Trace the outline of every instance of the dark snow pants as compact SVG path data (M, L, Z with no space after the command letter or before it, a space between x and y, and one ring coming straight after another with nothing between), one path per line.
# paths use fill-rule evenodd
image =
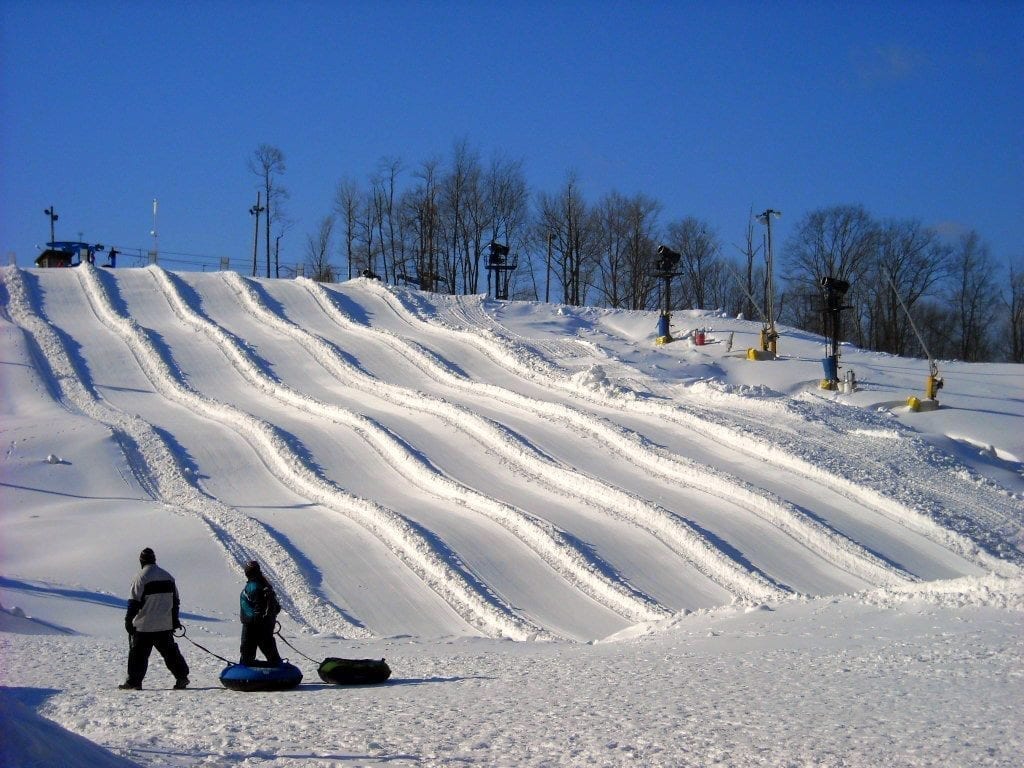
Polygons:
M189 668L174 639L172 630L156 632L134 632L131 636L131 645L128 658L128 682L141 686L147 671L150 654L154 647L160 653L168 669L174 676L176 681L187 679L189 674Z
M251 665L256 659L257 648L262 653L270 664L279 664L282 660L277 648L274 632L276 625L276 620L257 620L242 626L240 649L240 663L244 665Z

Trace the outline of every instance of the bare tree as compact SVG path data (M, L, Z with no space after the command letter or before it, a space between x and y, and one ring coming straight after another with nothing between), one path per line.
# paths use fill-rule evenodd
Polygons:
M562 286L563 303L580 306L585 300L592 270L596 264L597 244L595 220L582 196L575 174L571 172L560 192L554 195L542 193L538 196L539 226L544 233L550 234L554 259L553 268Z
M861 283L852 287L850 297L858 306L858 319L866 324L858 343L876 350L902 355L914 346L914 334L907 316L907 310L913 315L916 304L932 292L947 273L950 249L942 244L934 231L924 228L917 220L890 221L878 229L876 254Z
M271 277L271 257L270 234L272 224L280 219L283 214L278 212L279 207L288 197L288 191L278 183L278 177L286 171L284 154L280 149L268 144L260 144L249 159L248 164L249 170L260 178L262 188L265 194L265 204L266 262L267 276Z
M741 283L739 287L743 296L742 311L745 317L749 319L754 318L759 306L763 305L763 297L761 297L760 304L754 305L757 297L755 281L756 273L755 266L756 256L763 246L759 244L755 246L754 212L751 206L747 221L744 243L743 247L736 246L743 257L743 272L745 283Z
M333 282L335 278L335 271L330 259L331 248L335 219L333 215L327 215L322 219L317 232L307 236L307 262L310 268L310 275L312 279L321 282Z
M382 260L384 278L396 279L399 264L403 259L404 244L401 217L398 208L398 178L403 168L402 160L384 157L379 161L377 171L371 179L372 211L373 225L376 229L376 236Z
M668 227L668 244L681 255L681 266L683 270L681 290L679 294L681 303L688 298L694 309L706 309L710 284L718 280L718 273L721 268L717 264L720 255L721 247L717 236L708 224L693 217L687 217L680 221L670 223Z
M280 241L284 236L294 225L296 221L284 215L278 215L277 225L277 233L275 237L274 254L274 278L280 278ZM280 214L280 206L277 211Z
M956 321L955 335L959 341L958 355L961 360L973 362L988 359L991 352L990 343L990 332L995 316L995 307L998 294L995 281L995 271L988 247L973 229L962 237L953 255L950 301Z
M357 237L358 219L363 193L357 183L349 179L344 179L338 183L335 194L333 211L342 225L343 249L347 267L347 278L352 280L353 274L354 248Z
M628 288L627 248L628 228L625 219L625 201L621 195L614 191L604 197L597 205L594 214L600 251L598 291L606 306L617 308L625 305Z
M440 191L439 170L440 160L432 159L421 164L414 174L418 181L417 185L403 194L399 206L408 252L399 268L398 278L407 282L415 282L421 290L437 291L439 278L437 257L440 226L438 202Z
M1004 300L1008 311L1007 323L1008 327L1008 335L1010 343L1009 354L1010 361L1016 363L1024 363L1024 273L1016 269L1012 264L1009 268L1008 297Z
M519 255L527 250L530 244L529 219L529 193L523 170L523 162L496 152L492 157L483 179L483 226L479 232L481 248L493 240L508 245L518 268L510 274L511 295L516 295L516 286L520 279L520 275L527 271L525 259L520 260Z
M657 221L660 205L657 201L640 194L627 198L613 191L600 201L593 212L593 219L599 251L597 270L598 280L597 289L607 306L634 309L649 309L656 284L652 274L651 259L656 247Z
M785 244L784 253L790 297L787 306L791 322L800 327L825 333L820 308L820 282L823 277L832 277L856 285L869 269L877 246L878 227L863 207L846 205L820 209L807 214L798 224L796 230Z

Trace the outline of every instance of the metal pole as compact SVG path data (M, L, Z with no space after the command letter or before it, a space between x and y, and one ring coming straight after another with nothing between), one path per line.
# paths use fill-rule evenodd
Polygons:
M553 235L550 231L547 236L547 256L546 275L545 298L545 303L549 303L550 289L551 259L552 253L552 239Z
M153 203L153 228L152 232L153 240L153 259L152 263L156 263L156 259L158 256L158 237L157 220L158 202L157 198L154 198Z
M51 205L49 208L44 210L44 212L48 217L50 221L51 239L50 241L51 243L55 241L55 230L54 223L59 217L54 211L54 207Z
M781 216L781 212L773 209L767 209L762 213L758 215L758 219L765 223L767 230L766 257L766 294L765 298L767 330L766 344L762 345L765 351L775 352L777 335L774 323L774 294L773 271L773 246L771 228L771 218Z
M254 246L253 249L253 268L252 273L253 277L257 276L257 258L259 230L259 220L260 214L264 209L260 204L262 192L258 191L256 204L249 209L250 214L255 216Z

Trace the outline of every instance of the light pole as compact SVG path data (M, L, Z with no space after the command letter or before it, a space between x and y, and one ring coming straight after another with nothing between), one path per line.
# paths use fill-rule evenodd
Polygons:
M771 221L773 217L780 217L782 212L771 209L767 209L756 217L765 225L767 230L766 257L766 284L765 288L766 326L762 332L761 346L763 351L777 352L777 334L774 323L773 249L771 230Z
M250 214L255 216L255 228L253 254L253 277L257 277L257 254L259 230L259 221L260 215L266 208L260 205L262 192L258 191L256 204L249 209Z
M550 287L551 263L552 253L552 244L553 234L549 231L547 235L547 256L546 269L545 292L545 303L549 303Z
M283 236L283 232L277 235L275 239L274 260L275 274L275 278L279 278L279 244L280 240Z
M158 199L154 197L152 206L153 216L153 228L151 231L151 235L153 238L153 248L150 254L150 263L155 264L157 263L158 255L158 232L157 225L158 203Z
M50 243L52 244L55 240L54 226L55 222L59 217L52 205L49 208L44 210L44 214L48 216L50 223L51 236Z

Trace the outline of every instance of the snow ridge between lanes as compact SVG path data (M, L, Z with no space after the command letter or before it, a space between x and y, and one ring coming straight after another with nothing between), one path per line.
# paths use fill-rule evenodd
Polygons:
M828 446L834 447L836 435L832 435L811 460L803 457L780 432L761 422L730 423L723 412L677 402L665 404L638 399L629 392L596 392L496 330L497 324L483 334L470 333L435 316L428 322L410 305L402 288L373 285L371 289L395 310L431 329L437 328L465 339L494 362L523 377L563 391L584 401L663 418L742 453L799 474L871 509L986 569L1005 574L1018 573L1018 566L985 550L969 534L976 533L982 543L1017 561L1024 560L1023 554L992 538L990 529L963 522L956 509L949 509L926 498L913 505L902 501L909 495L900 490L907 477L891 478L887 469L879 464L854 464L859 476L851 479L824 455ZM927 497L935 484L934 479L921 481L919 495ZM999 493L991 493L991 502L1000 507L1012 505ZM887 477L885 493L873 487L879 476ZM738 405L751 407L749 399L721 394L735 399ZM800 432L801 440L807 440L808 429Z
M472 510L498 523L533 550L564 578L586 594L630 620L639 621L670 615L670 611L623 582L606 577L601 569L612 571L608 564L596 563L555 526L513 506L496 501L440 473L424 459L411 451L388 430L369 417L298 392L271 377L265 368L231 335L185 301L173 275L158 267L148 267L179 319L210 337L236 369L250 384L278 400L316 416L325 416L338 424L350 427L399 474L409 483L425 492ZM223 275L246 309L263 322L292 338L311 351L316 359L338 356L332 347L266 309L247 281L236 274L227 272Z
M77 271L87 296L98 317L119 334L131 350L156 391L165 397L234 430L259 449L268 469L283 483L301 495L349 517L375 535L419 577L452 606L467 622L487 635L523 639L547 635L544 630L520 616L503 600L475 578L440 541L428 538L421 529L396 512L371 501L351 496L323 477L306 463L289 445L288 436L280 429L232 406L200 395L185 382L175 366L155 344L147 331L115 308L105 283L114 279L87 264Z
M258 558L283 587L281 596L284 609L293 620L320 632L330 632L349 637L367 637L367 633L312 590L291 557L260 523L202 493L186 475L164 440L150 424L137 415L131 416L113 407L86 385L85 378L72 361L61 339L47 319L23 278L23 273L14 266L0 271L10 299L9 308L13 321L34 339L44 358L39 363L49 368L39 372L49 378L65 404L108 428L120 445L127 461L140 484L151 496L175 510L183 510L196 516L208 526L229 557L241 566L249 559Z
M552 490L585 502L611 516L625 520L652 534L710 579L740 599L757 601L777 598L789 589L773 583L762 573L748 570L719 549L685 519L659 505L580 472L564 468L532 447L525 438L509 439L507 431L469 410L415 393L417 407L458 408L458 425L479 442L501 454L511 463L522 465L528 473L540 476ZM555 411L568 429L596 429L592 426L580 427L581 414L570 412L561 406L535 401L489 384L470 381L452 372L413 342L400 338L383 329L371 329L350 320L336 305L322 286L311 281L304 282L327 314L343 328L388 344L427 375L446 386L465 391L487 392L496 399L513 404L543 418L550 418ZM597 427L596 435L606 448L632 461L632 450L622 450ZM372 379L375 390L386 389L398 397L400 388ZM338 365L346 366L335 352ZM352 374L367 377L359 371Z
M580 433L594 437L616 454L651 475L692 488L732 503L767 522L812 552L868 582L881 586L915 581L916 577L875 555L860 545L769 492L720 470L693 462L652 444L642 436L630 430L564 404L536 400L501 387L467 379L443 365L413 342L398 338L384 329L363 326L346 321L364 331L404 347L403 354L423 370L448 385L463 390L484 391L497 400L559 422ZM424 323L431 332L444 334L480 349L497 365L509 368L508 352L499 355L477 334L435 323ZM389 301L389 305L408 319L420 320L402 303L397 308ZM529 377L548 385L550 379L535 372ZM382 288L375 288L387 302L392 293Z

